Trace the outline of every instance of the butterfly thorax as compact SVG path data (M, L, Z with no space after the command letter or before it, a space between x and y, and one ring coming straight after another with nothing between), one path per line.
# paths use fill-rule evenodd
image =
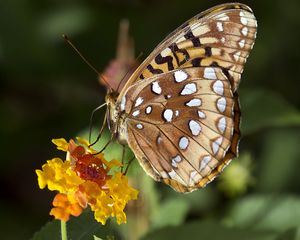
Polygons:
M107 120L108 126L110 130L113 135L118 141L121 144L127 144L127 131L126 118L125 113L120 111L120 107L118 103L117 104L117 99L119 95L119 93L112 91L111 91L106 95L107 111Z

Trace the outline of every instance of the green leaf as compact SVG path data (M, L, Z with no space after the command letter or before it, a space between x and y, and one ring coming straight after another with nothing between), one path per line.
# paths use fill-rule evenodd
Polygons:
M68 239L91 240L94 235L99 236L105 239L111 236L117 236L118 239L118 233L114 230L110 221L107 221L107 224L104 226L99 223L95 221L93 215L91 211L85 211L78 217L72 217L67 223L67 229ZM40 231L35 233L32 240L47 240L60 239L60 221L54 220L42 227Z
M262 230L277 231L282 232L294 227L300 227L300 198L295 196L280 196L273 194L275 195L254 195L250 197L247 197L237 202L236 203L229 212L229 213L226 219L227 224L236 227L258 230Z
M36 232L32 238L32 240L46 240L57 239L61 239L60 228L60 221L56 220L54 220L52 221L47 223L42 227L40 231Z
M261 153L257 157L260 164L257 168L258 175L257 184L257 188L261 191L275 192L285 191L292 188L299 189L300 185L300 178L298 169L300 168L299 162L300 150L299 145L300 133L300 129L274 129L264 134L260 140L261 144L264 146Z
M276 240L294 240L299 239L300 235L297 238L297 233L298 229L296 228L293 228L289 229L285 231L276 238Z
M300 126L300 112L280 95L272 91L263 89L249 89L240 92L240 98L242 110L242 128L243 134L249 134L259 130L266 127L296 126Z
M246 192L248 186L253 185L254 179L251 174L251 168L252 158L249 152L245 152L242 154L229 165L220 176L218 183L218 185L219 189L223 191L227 196L231 197L235 197L242 194Z
M142 238L144 240L161 240L170 239L174 240L191 239L195 239L224 240L254 240L275 240L276 233L267 231L257 231L246 229L231 228L223 226L219 223L212 221L198 221L196 222L188 223L184 225L173 227L166 227L160 230L151 232Z
M175 198L173 199L168 199L161 203L159 207L159 211L156 211L152 218L152 227L153 229L160 228L166 226L177 226L184 222L188 209L188 202L185 200L181 198Z
M184 198L188 203L190 212L191 211L196 212L201 214L205 213L209 213L213 212L216 208L218 204L220 199L216 190L215 183L210 183L210 185L209 186L191 193L182 195L179 195L180 198Z
M98 237L94 235L94 240L103 240L103 239Z

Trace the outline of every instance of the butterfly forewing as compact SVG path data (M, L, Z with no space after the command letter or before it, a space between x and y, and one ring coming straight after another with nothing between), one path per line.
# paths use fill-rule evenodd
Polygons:
M164 40L141 65L127 82L118 99L119 110L125 120L127 132L126 138L129 145L146 172L156 180L163 181L171 186L177 191L188 192L204 186L214 178L237 153L237 147L240 134L239 128L240 112L236 90L239 84L244 65L254 42L256 34L256 20L250 8L241 4L226 4L215 7L196 16L181 26Z
M206 66L210 65L221 66L226 74L231 77L235 90L240 79L240 75L243 70L243 64L248 56L249 52L253 45L256 34L257 23L251 9L247 6L243 4L231 4L219 5L199 14L185 23L168 36L149 56L134 73L127 83L121 94L125 92L127 88L136 81L169 71L181 67L185 67L189 65L196 66Z

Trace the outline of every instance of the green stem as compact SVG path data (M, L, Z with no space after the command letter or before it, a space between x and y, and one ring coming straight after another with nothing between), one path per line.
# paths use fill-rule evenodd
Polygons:
M67 240L67 229L66 222L65 221L61 221L61 239L63 240Z

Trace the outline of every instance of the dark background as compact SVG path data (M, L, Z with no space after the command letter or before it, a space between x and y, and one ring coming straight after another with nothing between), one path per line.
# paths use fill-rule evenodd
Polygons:
M136 55L143 51L145 58L165 36L186 20L203 10L226 1L190 0L167 0L163 1L153 0L62 1L54 0L0 1L0 102L1 116L0 121L1 145L0 180L1 188L0 211L1 234L4 239L27 239L51 218L48 214L54 193L39 190L34 170L38 168L47 160L59 154L50 142L52 138L60 137L71 138L87 127L91 110L104 101L105 89L98 84L96 74L83 63L65 43L61 37L61 33L67 33L76 45L99 70L103 70L115 56L119 23L121 19L126 18L130 21L130 33L135 42ZM258 20L258 33L256 43L248 61L242 78L241 91L242 108L244 119L242 127L244 131L240 152L252 155L249 169L254 180L248 190L237 197L231 198L218 189L216 209L220 209L221 202L225 210L241 199L258 195L263 196L276 193L284 198L293 196L299 209L300 178L299 174L300 164L300 99L299 95L300 53L299 45L300 33L300 2L296 0L282 1L241 1L251 6ZM206 219L207 210L188 208L181 225L192 220ZM176 196L170 190L160 186L162 193L158 195L165 199L169 196ZM300 217L296 214L286 226L295 227ZM217 184L211 184L206 191L217 189ZM217 216L225 211L214 210ZM284 232L288 228L279 230Z

